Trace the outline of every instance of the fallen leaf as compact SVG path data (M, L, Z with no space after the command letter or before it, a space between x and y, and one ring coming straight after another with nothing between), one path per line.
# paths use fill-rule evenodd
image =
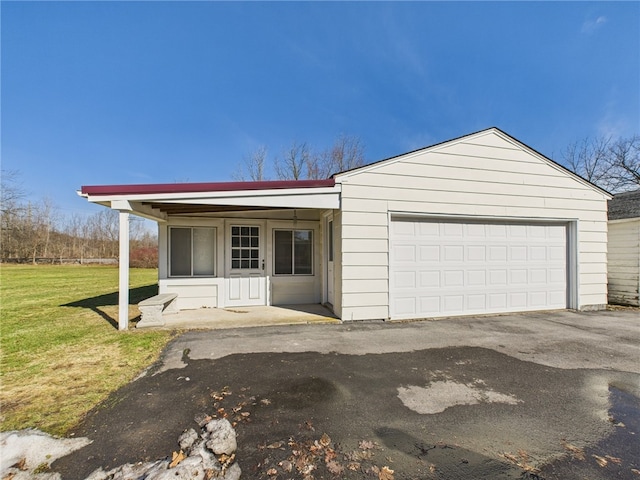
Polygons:
M357 471L361 468L361 464L358 462L350 462L347 466L348 469L352 471Z
M293 467L293 463L287 460L285 460L280 462L279 461L279 465L285 472L289 473L292 471Z
M327 468L331 474L336 475L341 475L344 471L344 467L335 461L332 460L332 461L326 463Z
M250 412L243 412L240 414L242 417L246 417L245 418L250 416Z
M332 449L327 449L325 453L325 463L327 463L337 458L337 453Z
M363 440L359 442L359 448L362 450L366 450L375 448L375 446L374 442L365 440Z
M26 464L26 458L23 457L20 461L15 464L14 467L22 471L24 471L28 470L28 468Z
M328 447L331 443L331 438L325 433L324 432L322 436L320 439L320 445L322 445L324 447Z
M261 404L266 405L271 405L271 400L264 398L266 399L261 399L260 402Z
M309 446L309 451L315 456L317 456L322 452L323 448L316 439L313 444Z
M278 449L282 447L284 443L282 441L278 441L268 445L267 446L266 448L271 449Z
M394 480L394 470L393 470L386 466L383 466L378 475L379 480Z
M231 464L235 459L235 453L234 453L230 455L224 454L220 455L218 458L219 463L225 468Z
M608 463L607 459L606 459L603 457L593 454L592 456L596 461L600 467L606 467Z
M611 462L616 464L620 465L622 461L620 458L611 456L610 455L606 455L605 458Z
M278 475L276 474L278 473L277 470L275 468L272 468L267 471L267 475L272 476Z
M182 450L179 453L174 451L172 454L172 461L169 466L169 468L173 468L186 458Z
M571 444L564 442L563 443L563 447L572 454L575 459L581 460L585 460L585 454L583 449L575 446Z
M630 470L632 471L631 472L635 474L640 476L640 470L634 468Z
M434 473L436 472L436 468L435 464L430 463L429 465L429 469L430 473Z

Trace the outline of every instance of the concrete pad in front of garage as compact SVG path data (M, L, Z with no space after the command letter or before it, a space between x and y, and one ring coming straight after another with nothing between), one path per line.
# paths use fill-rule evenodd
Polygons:
M519 359L559 368L592 368L640 373L640 309L627 309L616 311L582 312L569 311L524 313L495 316L463 317L426 321L404 322L345 322L339 325L296 325L209 331L205 332L188 332L172 342L163 355L161 370L184 366L183 353L188 348L190 360L214 359L233 354L252 353L291 353L300 352L337 353L356 355L405 352L436 348L467 346L488 348Z
M66 479L79 479L97 465L106 467L165 456L176 449L176 438L191 426L196 413L227 414L237 422L238 446L237 458L246 478L291 478L282 467L304 444L313 446L327 434L344 478L370 478L373 466L394 469L396 480L419 478L448 479L522 479L523 468L540 468L540 479L636 478L632 470L638 468L640 392L640 321L637 310L613 312L549 312L404 323L346 323L338 325L302 325L187 332L171 342L156 366L114 395L76 430L76 436L88 436L94 443L52 465ZM322 457L317 458L315 478L332 478ZM355 457L361 465L362 475L347 469Z

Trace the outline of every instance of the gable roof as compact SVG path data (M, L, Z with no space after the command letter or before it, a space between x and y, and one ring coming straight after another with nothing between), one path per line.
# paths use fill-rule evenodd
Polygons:
M399 155L371 163L367 165L337 173L332 176L339 183L342 177L347 177L378 168L383 164L386 165L399 161L406 156L421 152L425 153L436 150L445 146L456 143L489 133L493 133L505 140L511 143L537 157L542 161L546 163L587 186L610 198L613 196L610 193L585 179L558 163L552 160L503 131L496 127L492 127L461 136L456 138L418 149Z
M634 218L640 218L640 188L638 190L616 194L608 203L608 216L609 220L614 220Z

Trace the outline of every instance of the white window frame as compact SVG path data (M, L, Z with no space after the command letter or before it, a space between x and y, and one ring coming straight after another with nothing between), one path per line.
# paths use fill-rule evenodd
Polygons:
M314 235L315 237L314 229L310 228L288 228L285 227L281 228L273 228L273 262L272 266L273 270L273 275L277 277L302 277L304 276L309 277L314 276ZM302 231L309 232L311 236L310 243L311 248L310 257L310 273L295 273L295 242L292 240L292 253L291 257L292 261L292 273L288 273L284 274L280 273L276 273L276 232L281 231L290 232L292 236L294 231Z
M168 235L167 242L168 246L167 265L167 274L168 278L213 278L217 277L217 261L216 257L217 253L217 227L185 225L168 226ZM174 229L187 229L190 231L191 249L191 262L190 260L191 272L189 275L173 275L171 262L172 258L172 238L171 231ZM212 274L193 274L195 261L194 263L193 232L197 229L202 229L211 230L213 234L212 236L213 240L212 244L213 272Z

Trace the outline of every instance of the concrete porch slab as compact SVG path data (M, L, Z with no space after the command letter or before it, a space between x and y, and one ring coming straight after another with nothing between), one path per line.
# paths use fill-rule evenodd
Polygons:
M261 306L222 308L205 308L190 310L182 310L177 313L163 315L164 326L152 328L172 329L219 329L262 326L329 323L342 323L326 306L318 304L306 304L301 305Z

